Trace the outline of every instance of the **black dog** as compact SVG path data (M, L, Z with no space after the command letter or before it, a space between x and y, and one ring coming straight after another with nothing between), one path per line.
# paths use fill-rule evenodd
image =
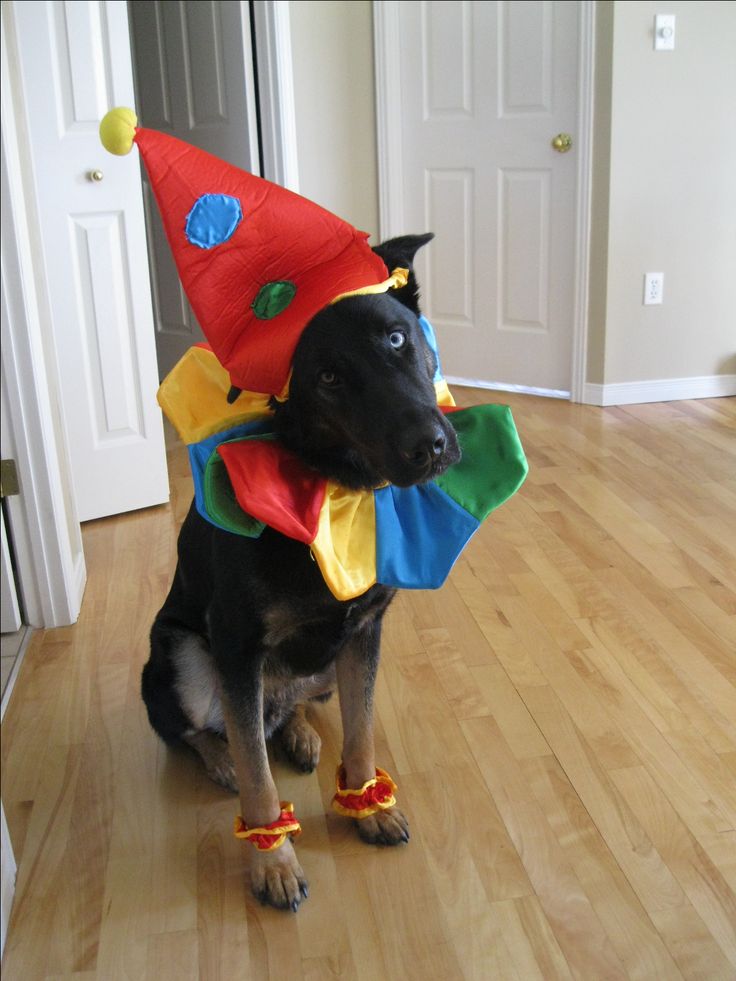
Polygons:
M171 591L151 630L151 657L144 670L142 689L152 727L168 742L185 742L198 751L212 779L240 793L243 819L249 827L261 827L277 819L281 808L267 760L266 741L277 734L288 756L304 771L315 768L321 742L305 718L306 701L329 697L337 682L343 726L346 786L356 788L375 776L372 719L373 688L378 664L382 618L396 591L377 584L352 602L339 602L329 591L308 547L267 528L256 540L222 531L201 518L193 506L180 532L177 569ZM437 365L418 323L418 290L412 273L406 286L389 294L345 298L317 314L305 328L295 354L288 402L273 404L276 429L283 443L318 473L352 489L372 489L386 482L406 487L433 479L461 458L455 434L437 407L432 379ZM275 906L297 909L307 885L290 841L273 851L250 850L252 886L257 896ZM408 840L407 820L395 806L357 822L360 835L371 843L396 844ZM415 253L432 235L394 239L376 248L389 269L411 266Z

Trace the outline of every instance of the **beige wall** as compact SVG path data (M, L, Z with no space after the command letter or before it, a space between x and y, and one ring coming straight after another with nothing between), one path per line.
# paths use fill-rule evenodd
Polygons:
M297 123L297 144L300 192L373 236L373 243L378 229L378 206L372 24L372 5L370 0L290 0L291 35Z
M706 376L736 372L736 4L729 2L617 2L613 4L610 153L605 299L604 378L590 378L608 384L647 380ZM652 40L653 19L656 12L676 14L676 50L655 53ZM664 303L660 306L642 306L643 274L647 271L664 271ZM600 355L600 325L591 321L591 354Z

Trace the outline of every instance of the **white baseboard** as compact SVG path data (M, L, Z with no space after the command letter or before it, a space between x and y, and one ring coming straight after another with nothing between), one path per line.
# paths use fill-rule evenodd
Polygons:
M712 376L698 376L675 379L661 379L605 385L586 383L583 390L583 403L602 407L608 406L736 396L736 374ZM453 376L445 376L449 386L469 387L562 399L570 399L570 391L549 389Z
M451 386L468 387L533 395L544 397L563 399L570 399L570 392L565 390L558 390L511 384L452 376L445 376L446 383Z
M723 397L736 395L736 374L700 376L672 379L662 379L604 385L587 383L584 387L583 399L584 403L600 406L608 406Z

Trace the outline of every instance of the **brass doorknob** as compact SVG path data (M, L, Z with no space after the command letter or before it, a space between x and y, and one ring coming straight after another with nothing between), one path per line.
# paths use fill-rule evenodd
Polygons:
M103 172L98 169L94 169L88 173L88 179L94 182L99 182L103 180L104 176Z
M573 143L571 135L564 133L560 133L552 139L551 144L552 146L557 152L564 153L568 152L571 148Z

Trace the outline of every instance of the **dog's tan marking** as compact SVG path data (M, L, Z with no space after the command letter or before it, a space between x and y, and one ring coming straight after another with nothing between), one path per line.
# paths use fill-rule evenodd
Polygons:
M193 727L198 730L210 729L219 732L224 732L224 723L220 693L220 682L207 645L201 638L194 634L185 634L178 643L174 657L176 672L175 686L183 708Z
M372 664L365 654L362 640L359 635L343 649L337 660L337 675L343 731L343 764L346 776L345 786L358 788L376 776L373 719L373 694L377 661ZM392 845L408 841L408 821L399 808L394 807L355 822L362 839L370 843Z
M343 731L343 761L346 777L345 785L351 787L360 787L367 781L375 777L375 762L372 705L373 686L366 674L364 659L355 644L348 644L337 659L337 675Z
M255 703L239 710L226 698L222 699L228 738L240 791L241 815L249 827L261 827L271 824L279 817L281 810L279 796L269 767L262 721L263 713L263 686L259 686L258 696ZM274 852L261 851L250 845L246 845L253 891L261 901L280 908L296 909L306 894L307 883L291 843L287 841Z
M285 603L274 603L264 612L263 619L265 627L263 641L265 646L273 648L277 647L290 637L297 633L304 625L306 620L298 616L290 605Z

